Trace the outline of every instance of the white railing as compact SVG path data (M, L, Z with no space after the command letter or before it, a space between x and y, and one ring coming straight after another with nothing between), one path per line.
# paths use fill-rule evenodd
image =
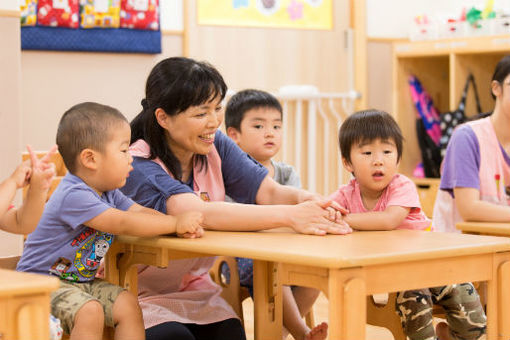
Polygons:
M278 92L273 94L281 101L283 110L283 129L282 148L275 158L294 166L300 176L303 188L326 195L331 193L348 180L349 175L344 172L338 148L338 129L345 118L353 112L354 102L358 97L358 93L354 91L343 93L321 93L315 86L297 86L293 85L282 87ZM234 91L229 91L228 96L234 95Z
M317 192L326 195L334 191L346 180L338 148L338 129L345 118L353 112L354 102L358 96L357 92L335 93L321 93L315 86L287 86L280 89L275 95L282 103L283 111L283 139L280 159L294 166L299 173L303 187L313 192Z

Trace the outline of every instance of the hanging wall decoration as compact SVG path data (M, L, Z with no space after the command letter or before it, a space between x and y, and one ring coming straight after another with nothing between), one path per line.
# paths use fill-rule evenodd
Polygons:
M333 12L332 0L197 0L198 20L199 25L249 26L254 27L271 27L280 28L313 29L332 30Z
M159 21L159 0L20 0L21 22L21 46L23 50L45 50L136 53L146 53L150 54L161 53L161 35Z

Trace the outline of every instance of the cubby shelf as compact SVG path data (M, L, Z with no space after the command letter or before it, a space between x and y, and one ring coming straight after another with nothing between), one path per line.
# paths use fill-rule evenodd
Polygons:
M474 75L477 85L483 112L492 111L494 103L490 89L490 82L497 62L505 55L510 53L510 35L503 36L491 36L412 42L397 42L393 44L393 106L395 116L403 131L405 142L403 155L399 171L410 177L416 165L422 160L417 140L415 127L416 111L410 95L408 81L409 75L415 75L420 81L425 89L431 96L437 109L442 113L456 109L462 93L466 79L470 72ZM470 88L465 113L469 116L477 114L472 88Z

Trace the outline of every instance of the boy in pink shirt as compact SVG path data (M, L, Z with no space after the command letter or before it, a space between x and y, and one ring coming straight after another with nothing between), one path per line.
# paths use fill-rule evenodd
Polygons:
M397 173L403 147L403 138L400 129L394 119L386 112L374 110L356 112L342 124L339 134L339 143L344 167L353 174L354 178L346 185L341 186L338 191L331 195L332 199L350 211L343 219L355 230L425 229L431 224L422 211L415 185L409 178ZM401 319L404 332L410 340L461 339L478 340L485 336L486 318L477 293L471 283L464 283L397 293L396 309ZM433 326L432 303L442 304L447 314L448 326L442 322L436 331Z

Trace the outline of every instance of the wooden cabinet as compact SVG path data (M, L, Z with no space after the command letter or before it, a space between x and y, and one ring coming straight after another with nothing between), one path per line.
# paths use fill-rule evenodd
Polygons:
M420 81L425 89L431 96L437 109L441 112L446 112L457 108L468 74L472 72L476 81L483 111L492 111L494 103L490 89L490 82L497 62L505 55L510 53L510 35L502 36L478 37L446 40L411 42L397 42L393 44L393 102L394 114L403 132L405 140L403 155L399 171L410 177L414 169L421 160L421 156L417 140L415 127L416 111L410 95L408 81L409 75L415 75ZM470 116L477 113L472 88L470 88L466 109L466 114Z

